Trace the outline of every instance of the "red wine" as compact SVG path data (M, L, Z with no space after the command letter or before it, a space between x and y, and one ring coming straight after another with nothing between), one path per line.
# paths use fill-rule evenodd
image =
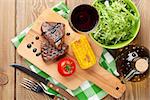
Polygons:
M93 7L89 5L85 4L77 6L72 12L71 15L71 23L72 25L75 29L76 30L83 32L87 32L91 30L95 27L98 22L99 18L97 10Z

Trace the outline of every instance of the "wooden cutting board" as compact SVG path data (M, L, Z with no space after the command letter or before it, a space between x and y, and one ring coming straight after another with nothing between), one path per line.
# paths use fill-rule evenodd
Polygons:
M82 70L77 63L70 46L70 43L79 39L82 34L77 33L72 30L69 25L68 21L66 20L61 16L49 9L46 9L38 18L34 23L31 30L29 32L19 46L17 50L19 54L36 66L51 76L56 80L61 83L68 88L72 90L73 90L79 87L84 81L88 80L94 83L105 91L111 95L116 98L119 98L124 92L126 88L124 84L121 83L119 79L118 79L110 73L105 70L104 68L100 67L98 63L100 56L102 52L102 48L92 41L89 36L85 34L95 54L97 59L97 63L91 68L86 70ZM69 50L67 56L71 56L75 61L77 66L76 72L71 76L67 77L64 77L59 74L57 70L57 62L49 63L51 64L46 64L42 59L41 54L40 56L36 56L36 54L41 52L40 47L42 41L46 41L45 40L41 35L41 24L46 21L49 22L57 22L64 23L65 25L65 33L70 33L70 35L69 36L65 35L65 43L69 45ZM31 48L27 48L27 46L29 43L33 45L32 46ZM34 54L33 49L36 48L37 48L37 50ZM37 41L36 38L38 35L39 39Z

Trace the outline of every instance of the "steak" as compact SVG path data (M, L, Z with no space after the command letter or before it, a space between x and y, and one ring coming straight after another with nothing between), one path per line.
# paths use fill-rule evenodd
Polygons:
M43 43L42 41L41 48L41 55L44 61L47 62L52 61L50 60L55 60L66 53L67 53L68 47L69 46L64 43L62 44L62 48L63 49L59 50L55 47L51 45L50 44L47 40L46 42Z
M62 48L62 46L64 42L65 28L65 24L61 23L51 22L44 22L41 27L42 34L45 38L46 39L49 41L50 45L52 45L52 46L57 48L59 50L63 49Z

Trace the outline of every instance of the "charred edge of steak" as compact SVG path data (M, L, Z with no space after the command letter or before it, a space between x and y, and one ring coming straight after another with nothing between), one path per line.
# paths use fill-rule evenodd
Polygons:
M46 39L50 42L51 45L56 47L57 49L61 50L62 46L63 42L64 44L64 38L63 40L65 33L65 25L61 23L51 22L44 22L41 27L42 34L45 38Z
M47 62L58 59L60 57L67 53L68 49L68 45L64 43L62 44L62 48L63 49L59 50L51 45L50 45L48 41L46 42L41 44L41 55L44 61Z

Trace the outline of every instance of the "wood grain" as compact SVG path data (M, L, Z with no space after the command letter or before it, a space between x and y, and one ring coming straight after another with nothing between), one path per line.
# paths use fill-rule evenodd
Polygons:
M11 63L14 63L15 61L15 50L13 46L10 42L10 40L13 36L14 38L15 32L15 0L0 0L0 13L2 14L0 18L0 73L4 73L8 76L9 80L9 82L5 85L0 86L0 100L14 100L14 93L15 95L14 88L14 80L15 78L14 73L15 73L14 69L9 67L10 62Z
M34 21L44 8L50 7L60 0L0 0L0 13L2 14L0 17L0 72L3 72L7 74L9 78L9 82L8 84L4 86L0 86L0 100L48 100L47 96L41 94L37 94L20 87L19 83L23 77L29 77L24 74L18 71L15 72L13 68L8 67L9 64L15 62L15 59L17 63L24 64L23 59L16 54L13 45L11 45L10 40L14 36L16 32L18 33L20 32L27 26L32 22ZM150 27L149 29L150 23L150 13L149 8L150 4L149 0L133 0L138 7L139 10L141 15L141 28L138 36L136 39L138 44L142 44L141 43L145 46L150 49ZM137 83L128 83L127 86L127 90L123 97L117 100L149 100L150 96L150 75L147 79L141 82ZM71 9L78 4L85 3L89 3L93 0L67 0L67 4ZM107 96L104 100L114 100L111 96ZM15 79L15 75L13 74L16 74L16 86L15 84L14 85ZM17 86L15 91L14 87Z
M150 6L150 2L147 0L141 0L141 1L137 3L138 8L141 16L141 26L140 31L138 36L139 42L139 44L141 44L145 46L149 49L150 49L150 27L149 29L150 23L150 12L148 7Z
M69 7L72 11L74 7L79 5L82 4L91 4L92 2L92 0L67 0L66 3L68 7Z
M104 69L105 68L100 67L98 62L101 54L102 52L102 48L100 48L97 44L92 42L95 47L91 48L94 50L101 51L100 53L96 55L97 60L96 64L87 70L82 70L79 66L77 62L76 63L76 72L72 75L69 77L64 77L59 74L57 70L57 62L53 62L49 63L50 64L44 62L41 56L39 56L37 57L35 53L32 52L32 48L37 48L37 52L40 52L41 46L41 42L45 41L45 40L41 35L41 26L44 21L53 22L51 21L63 23L65 24L65 33L71 33L69 36L65 35L65 40L64 42L69 45L69 49L68 54L71 55L75 59L74 55L72 53L72 49L70 45L73 42L80 39L81 35L81 34L74 32L71 28L67 20L64 19L64 18L53 11L49 10L51 9L47 9L42 12L42 13L36 20L33 24L32 28L26 36L22 42L17 49L17 52L22 56L33 64L37 66L37 67L45 72L62 84L68 88L72 90L74 90L78 88L81 84L87 80L88 80L94 83L98 86L105 90L107 92L114 97L117 98L121 97L124 92L126 88L124 84L121 84L120 80L119 80L111 74ZM33 42L34 42L31 49L27 48L27 44ZM36 40L35 37L39 36L39 40ZM119 90L115 90L118 86ZM94 52L95 54L97 53L95 52Z
M150 14L149 10L150 2L147 0L133 0L137 7L140 13L141 17L141 27L137 37L136 37L135 41L132 41L138 44L143 45L149 49L150 51L150 27L149 29L150 23ZM127 83L127 89L124 96L119 99L120 100L149 100L150 96L150 74L144 81L136 83L130 83L132 82ZM112 97L108 96L103 100L115 100Z
M49 7L51 7L61 0L54 1L56 0L16 0L16 12L17 10L16 15L16 31L17 33L21 32L21 31L35 20L40 14L43 10ZM45 95L41 94L40 95L32 92L33 91L28 91L28 90L24 88L19 85L23 77L30 77L25 74L17 70L16 73L16 100L49 100L49 97ZM24 65L25 65L24 60L24 59L17 54L16 55L16 63L18 63Z
M149 29L150 23L150 14L149 10L150 2L147 0L133 0L137 6L139 10L141 17L141 26L140 31L134 42L134 43L141 44L145 46L150 49L150 27ZM137 83L130 83L130 81L127 85L127 89L124 95L125 96L123 96L119 99L117 100L149 100L150 96L150 75L148 78L141 82ZM83 3L88 3L88 4L93 0L67 0L67 3L70 8L72 8L76 5ZM114 98L112 98L112 97L108 95L108 96L103 99L106 100L114 100Z

